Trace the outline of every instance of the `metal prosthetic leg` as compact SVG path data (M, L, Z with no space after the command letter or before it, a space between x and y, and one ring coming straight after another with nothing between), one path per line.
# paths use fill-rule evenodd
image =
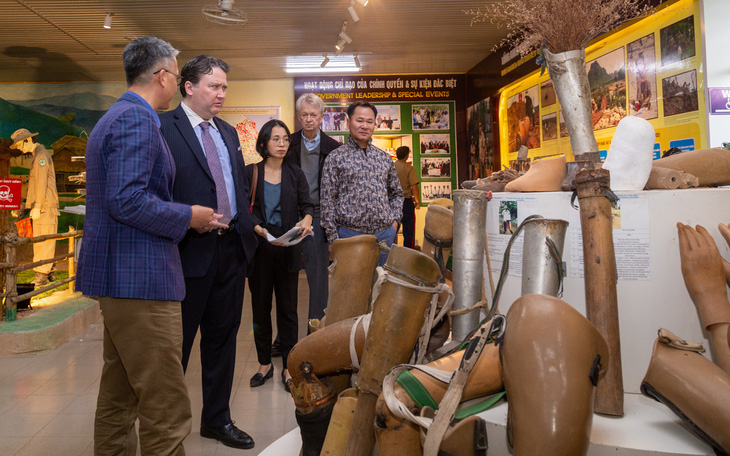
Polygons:
M504 381L508 399L508 438L514 449L514 456L577 456L587 454L592 423L594 390L603 366L607 365L608 351L605 341L592 324L576 310L562 300L549 296L532 294L523 296L512 305L507 316L507 325L501 345L502 366L504 371Z
M291 392L296 408L296 418L299 425L302 438L302 456L319 456L321 452L336 399L336 388L325 376L352 369L351 348L357 356L361 355L365 340L365 329L362 324L358 324L358 318L352 318L325 327L299 341L291 351L287 362L292 378L290 385Z
M374 271L380 257L377 238L372 235L362 235L349 238L335 240L332 244L332 251L334 258L333 269L330 279L330 288L326 316L326 324L329 325L367 313Z
M692 430L703 440L713 447L717 454L723 456L730 455L730 375L725 372L698 352L704 351L701 345L686 342L665 329L660 329L658 338L655 342L650 364L641 386L641 393L664 404L687 423Z
M470 308L482 300L483 261L484 262L486 224L487 198L484 192L473 190L454 190L454 247L453 270L453 286L455 298L454 311L464 310ZM479 312L477 308L473 311L462 315L452 316L452 339L458 341L463 341L478 327L481 317Z
M349 456L370 456L374 444L373 423L377 398L381 391L383 379L393 366L407 362L421 330L425 312L432 298L432 294L418 289L420 287L435 287L438 283L441 273L436 262L424 254L401 246L393 245L384 268L392 278L384 282L374 303L370 326L362 356L361 367L357 384L359 391L357 406L345 454Z
M524 238L522 276L522 295L531 294L543 294L557 297L561 289L563 275L562 264L562 256L565 237L568 225L568 221L538 218L525 221L524 226Z
M381 393L376 408L375 429L378 451L381 456L410 456L421 455L422 451L418 425L393 411L388 407L385 396ZM494 344L486 345L464 386L462 401L468 400L493 394L503 390L502 372L498 348ZM411 389L427 391L435 404L441 403L449 384L439 380L422 371L415 369L409 372L408 379L401 380ZM464 349L427 364L429 368L452 372L458 368L464 355ZM396 398L402 403L405 408L417 414L423 404L417 402L400 383L395 383L393 390ZM447 435L462 435L458 432L453 433ZM471 454L459 452L454 454ZM461 442L469 444L473 442ZM442 445L442 451L446 448Z

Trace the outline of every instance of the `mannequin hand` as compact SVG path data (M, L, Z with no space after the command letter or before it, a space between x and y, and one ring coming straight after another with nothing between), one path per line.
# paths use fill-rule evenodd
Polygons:
M718 228L720 232L730 247L730 224L719 224ZM723 264L725 271L726 281L729 287L730 285L730 263L723 258Z
M693 301L696 305L703 301L719 299L727 300L725 286L725 272L720 254L712 237L704 227L698 225L696 230L689 226L677 223L678 231L682 272L687 289Z
M41 213L41 212L40 208L33 208L30 212L30 217L33 219L37 219L40 217Z

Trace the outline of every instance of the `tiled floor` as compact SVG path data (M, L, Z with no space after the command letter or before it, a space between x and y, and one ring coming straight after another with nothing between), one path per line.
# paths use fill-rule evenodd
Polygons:
M93 454L93 422L102 364L102 322L98 321L56 349L37 353L0 356L0 456L84 456ZM238 338L236 371L231 402L232 417L238 426L254 438L256 445L252 450L239 450L226 447L216 441L199 437L199 430L202 401L199 352L196 344L186 376L193 410L193 428L185 443L186 454L194 456L257 455L278 438L296 427L292 397L284 390L280 380L281 358L275 358L274 363L276 370L274 377L264 385L255 389L249 388L249 379L258 368L251 326L250 292L246 289L243 318ZM305 276L302 272L299 282L299 336L306 334L306 325L308 289Z

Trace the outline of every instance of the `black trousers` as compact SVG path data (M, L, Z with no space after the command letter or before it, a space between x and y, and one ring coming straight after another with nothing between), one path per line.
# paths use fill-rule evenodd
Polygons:
M415 246L415 204L411 198L404 198L403 206L403 210L401 222L403 238L403 246L413 249Z
M223 426L231 422L229 404L235 367L237 335L241 320L245 282L245 258L239 234L235 229L225 234L218 235L214 254L208 273L203 278L186 278L186 296L182 303L183 337L183 368L186 369L195 337L200 327L200 348L203 403L201 422L207 425L217 427Z
M253 274L249 279L249 287L252 295L253 331L259 365L271 364L272 325L271 315L272 307L272 299L275 293L276 301L277 331L282 353L283 369L287 368L288 354L296 343L298 338L297 296L298 292L298 271L288 272L292 264L295 250L291 247L277 247L262 239L255 254ZM267 230L274 236L278 237L286 231L279 227L267 226Z

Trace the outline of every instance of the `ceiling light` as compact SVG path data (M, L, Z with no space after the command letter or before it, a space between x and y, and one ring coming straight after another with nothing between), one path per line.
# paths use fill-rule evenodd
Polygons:
M342 39L340 39L335 46L336 49L341 50L343 49L346 43L344 38Z
M357 68L361 68L361 64L359 60L359 58L357 54L354 54L353 56L353 60Z
M348 73L362 71L354 63L351 55L333 56L326 54L314 54L316 55L294 56L287 57L284 68L287 73L303 74L310 73ZM325 58L324 62L321 57Z
M354 22L358 22L360 18L359 17L354 7L355 2L352 0L352 3L347 9Z
M364 7L368 4L369 0L356 0L357 2L358 3Z
M339 56L341 54L342 50L344 47L344 42L341 47L336 47L336 49L334 53L335 56Z
M324 68L330 60L326 54L322 56L324 57L324 59L320 65L321 68Z
M108 12L104 20L103 27L103 28L107 29L111 29L112 23L112 14Z
M352 39L343 31L339 33L340 38L346 42L347 44L351 44L352 43Z

